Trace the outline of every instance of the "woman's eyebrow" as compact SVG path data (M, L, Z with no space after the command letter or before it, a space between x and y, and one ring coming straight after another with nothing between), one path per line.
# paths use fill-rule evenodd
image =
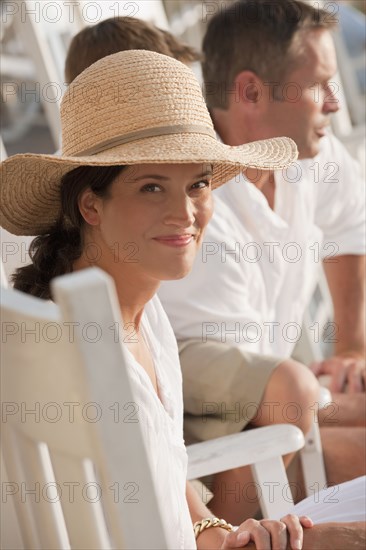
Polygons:
M135 177L131 176L131 181L135 181L136 182L140 181L144 179L154 179L162 181L167 181L171 178L157 174L146 174L139 176Z
M194 177L196 178L200 178L208 176L212 176L213 175L213 171L211 170L207 170L201 173Z
M153 179L161 181L169 181L171 178L157 174L146 174L139 176L135 177L131 174L131 179L128 181L134 182L138 182L145 179ZM206 176L212 176L212 170L208 170L193 176L192 180L193 179L198 179Z

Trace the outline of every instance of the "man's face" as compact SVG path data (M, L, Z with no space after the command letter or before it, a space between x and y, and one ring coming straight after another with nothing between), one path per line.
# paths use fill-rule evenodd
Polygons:
M336 54L332 38L329 32L324 30L318 30L305 33L301 47L303 52L295 69L290 72L282 83L275 88L274 97L268 103L267 111L260 124L262 138L286 136L291 137L297 144L299 151L299 158L313 158L319 151L319 143L329 123L329 115L339 110L337 91L337 86L332 80L337 70Z

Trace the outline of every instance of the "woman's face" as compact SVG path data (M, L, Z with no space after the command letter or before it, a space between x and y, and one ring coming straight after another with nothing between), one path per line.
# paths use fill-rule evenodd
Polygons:
M192 164L146 164L124 168L111 185L108 198L97 197L89 190L85 191L80 200L80 208L83 216L89 224L88 238L84 253L86 259L113 274L116 268L159 280L169 280L182 278L189 272L202 239L204 229L212 215L213 205L211 191L212 165Z

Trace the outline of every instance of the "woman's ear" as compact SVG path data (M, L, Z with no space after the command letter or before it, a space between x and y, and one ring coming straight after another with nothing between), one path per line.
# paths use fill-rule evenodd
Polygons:
M265 98L266 90L261 79L252 71L242 71L236 76L235 83L235 87L237 88L239 95L239 101L241 105L248 109L256 109L260 108Z
M90 188L88 188L82 192L79 198L78 203L79 210L81 214L84 219L89 225L96 226L100 224L100 219L101 203L102 199L95 194Z

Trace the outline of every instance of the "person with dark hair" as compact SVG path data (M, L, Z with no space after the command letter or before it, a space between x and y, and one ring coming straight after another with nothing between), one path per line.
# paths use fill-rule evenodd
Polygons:
M121 50L129 50L135 47L167 54L181 61L187 62L198 58L194 51L180 42L168 32L163 32L149 24L134 18L121 17L106 20L92 27L85 28L74 37L70 45L67 55L65 69L66 78L70 82L74 80L82 70L98 59ZM316 401L319 391L318 385L314 377L306 369L304 373L296 373L297 385L292 384L291 397L305 411L296 419L291 418L281 421L289 421L306 432L312 424L313 418L312 404ZM252 402L256 400L256 392L262 391L262 379L269 369L273 368L273 361L271 357L267 365L263 359L262 369L251 373L250 392ZM277 391L276 399L282 409L288 401L287 385L282 393ZM267 415L263 420L263 425L271 425L277 419ZM186 411L192 410L186 391ZM191 441L192 435L188 425L185 436ZM195 380L192 379L190 392L194 394ZM286 457L286 463L292 459L292 455ZM283 374L282 369L277 369L281 377ZM225 516L224 510L220 510L220 515ZM269 383L271 392L272 381L270 379ZM197 388L200 393L201 388L199 383ZM244 509L248 514L252 511ZM274 388L278 389L278 382ZM208 425L205 429L211 429ZM219 431L216 435L222 435ZM336 482L340 481L336 477Z
M154 51L172 57L186 64L201 60L200 54L188 45L180 41L172 34L138 18L128 17L114 17L102 21L95 25L86 27L73 37L68 49L65 64L65 77L68 84L72 82L82 71L101 58L118 52L133 49Z
M365 473L365 356L364 292L365 212L364 187L357 165L336 138L328 132L330 116L339 109L334 78L337 67L331 32L336 25L332 14L299 0L240 0L219 8L209 22L203 44L203 70L207 102L217 133L224 143L233 147L254 140L286 135L297 143L300 161L283 171L249 169L215 193L215 211L190 275L183 280L164 283L158 292L178 339L183 376L186 441L193 442L237 432L244 428L293 421L306 433L312 424L319 391L315 375L330 374L333 402L331 415L329 408L319 413L329 483L339 475L351 477ZM327 329L334 341L334 356L310 368L292 359L295 343L301 334L303 319L322 259L334 307L334 324ZM216 475L211 486L215 498L210 504L218 515L223 509L231 521L236 521L245 505L254 512L255 499L245 496L245 489L253 482L248 468ZM317 328L321 339L324 326L306 327L314 332Z
M179 359L174 336L165 314L155 294L161 280L183 277L189 270L212 212L211 189L226 182L241 170L265 159L279 168L287 165L298 156L295 144L286 137L232 149L218 142L198 83L190 69L172 58L153 52L131 50L103 58L84 71L70 86L62 101L61 110L63 150L61 156L25 154L16 155L1 163L1 226L17 235L37 235L31 249L32 264L18 269L14 277L14 287L45 299L51 298L50 282L53 277L95 265L113 276L124 323L134 327L135 339L127 341L128 366L138 399L139 415L151 460L164 517L168 518L169 548L196 548L192 519L195 523L200 548L231 548L244 545L252 538L258 547L272 536L273 545L285 547L287 538L283 530L288 528L291 548L300 548L302 539L302 526L311 528L312 522L307 517L285 516L282 520L263 523L247 520L234 534L230 525L223 520L212 521L212 516L192 489L186 487L187 456L184 445L182 426L183 413ZM89 97L85 93L97 84L101 95Z
M160 30L146 22L127 17L120 17L106 20L92 27L85 28L72 39L67 56L65 71L67 80L71 82L91 63L109 54L134 48L151 50L166 54L188 64L198 59L199 55L168 32ZM250 413L254 406L259 405L259 397L265 385L266 389L265 402L257 416L262 425L269 425L279 421L292 423L306 432L312 424L314 416L314 404L317 400L319 388L315 379L307 369L294 369L295 365L286 363L280 365L271 357L261 359L261 369L247 371L250 377L245 394L241 396L243 401L235 400L234 407L242 403ZM334 460L334 452L326 453L326 463L330 477L335 482L343 481L350 478L339 473L338 460ZM190 425L191 398L189 392L185 392L186 404L186 438L192 440ZM283 414L283 410L290 410L288 406L289 400L301 408L301 414L296 416ZM217 429L217 424L209 422L200 428L208 433L211 429ZM220 424L217 434L226 433L225 422ZM189 388L192 394L196 383L192 370L193 378ZM359 460L354 467L354 476L360 473ZM273 414L273 403L277 403L276 408L281 411L281 415ZM336 439L344 441L344 433L339 434L334 431ZM356 447L352 440L348 451L351 455ZM268 378L269 374L276 366L276 376ZM234 369L234 364L241 356L230 359ZM249 368L251 363L249 354L246 366ZM201 391L201 385L197 383L198 395ZM292 457L287 456L285 461L289 463ZM225 409L231 410L231 401ZM240 430L241 421L235 422ZM225 515L225 510L220 510L221 515ZM250 514L252 510L248 509L246 514ZM245 398L250 395L249 403ZM261 413L267 409L267 414ZM332 447L334 437L331 438Z
M172 58L152 52L131 50L107 56L86 69L70 86L62 101L61 112L63 150L61 156L21 154L10 158L0 165L0 203L1 225L16 235L38 235L31 250L32 265L18 269L14 279L14 287L45 299L51 298L50 281L54 276L86 268L94 264L113 277L123 320L128 327L134 326L135 341L127 340L127 366L138 403L138 413L150 459L157 492L167 530L169 548L231 549L241 547L269 549L274 548L286 549L315 548L324 541L340 541L346 546L350 540L363 541L363 524L358 520L364 497L363 479L351 491L354 506L351 523L314 525L307 516L286 515L279 521L246 519L236 530L224 520L216 518L202 503L194 489L186 482L187 458L183 437L183 409L181 376L177 346L172 329L156 294L160 281L184 277L190 270L212 212L211 191L250 167L256 166L280 169L289 165L297 156L296 146L290 138L278 138L237 147L229 147L217 141L211 120L204 103L199 85L190 69ZM88 97L85 92L98 84L100 92L98 96ZM341 493L350 489L340 486Z

